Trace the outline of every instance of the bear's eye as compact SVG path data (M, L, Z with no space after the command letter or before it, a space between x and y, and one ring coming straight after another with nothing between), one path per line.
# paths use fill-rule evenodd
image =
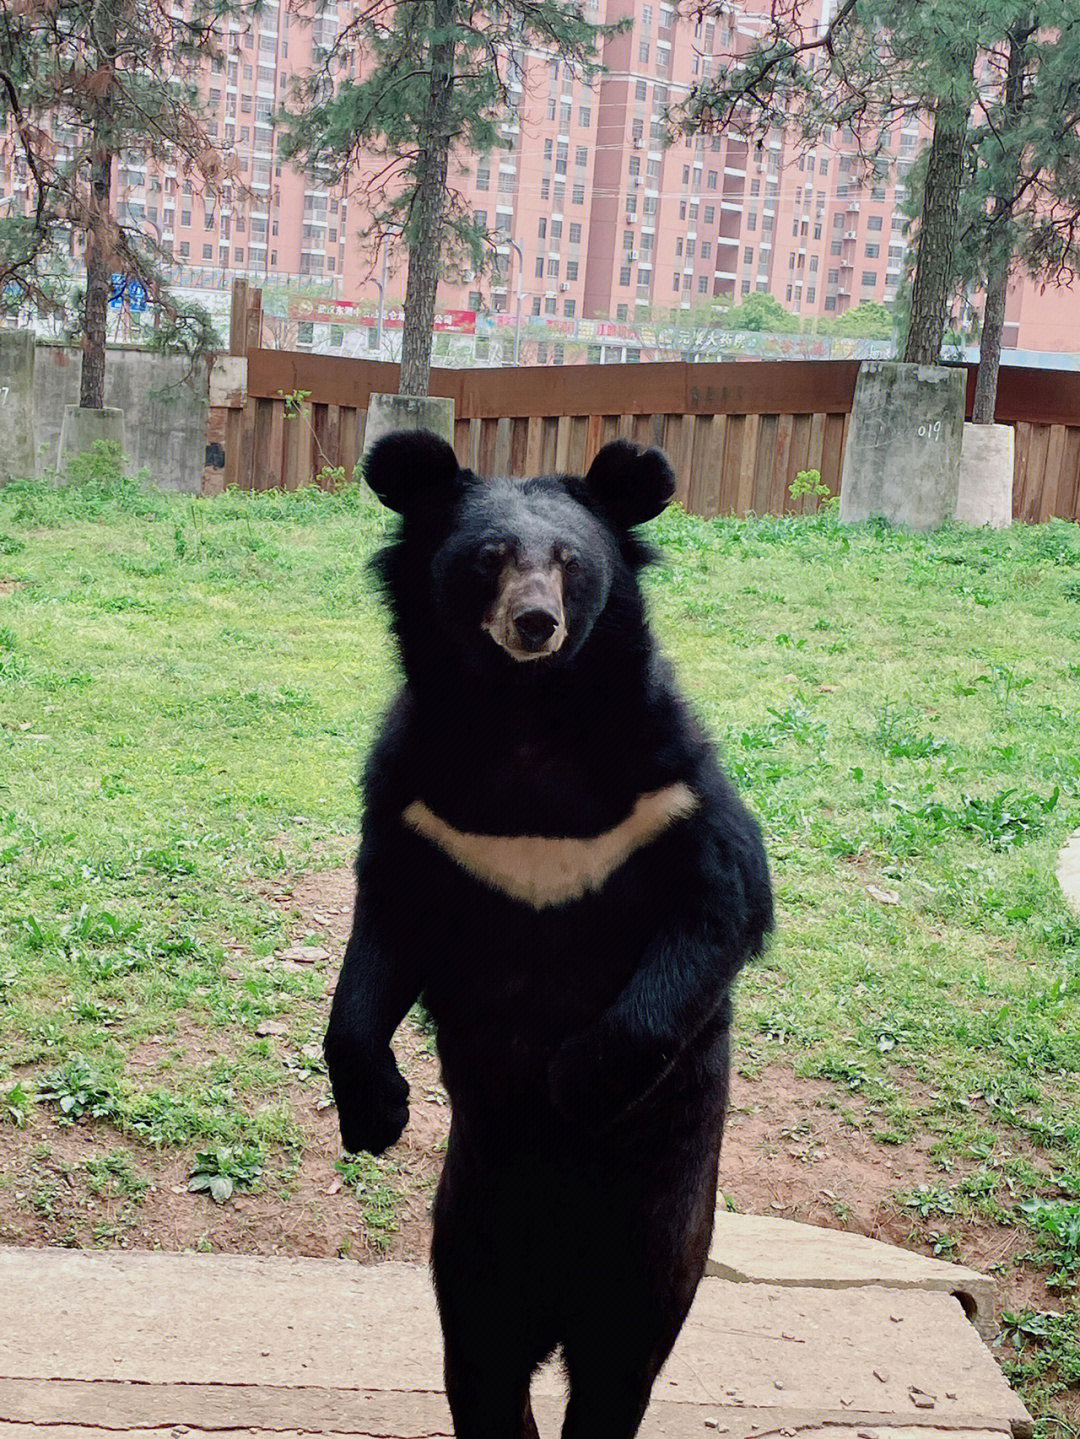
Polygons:
M581 566L581 562L580 558L575 552L564 551L561 556L562 567L565 574L570 575L574 574L580 570Z
M486 544L480 548L477 554L476 561L477 568L483 573L489 575L497 572L502 566L505 556L505 551L502 546L495 544Z

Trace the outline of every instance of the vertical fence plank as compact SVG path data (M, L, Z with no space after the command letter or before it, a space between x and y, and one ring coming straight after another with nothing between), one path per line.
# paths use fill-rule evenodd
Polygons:
M512 420L512 429L508 473L513 476L521 477L528 473L526 465L526 456L529 422L524 416Z
M533 475L541 471L543 464L544 419L537 417L529 417L527 424L527 435L524 472L528 475Z
M310 480L310 441L311 433L307 417L308 407L304 406L287 415L284 421L284 458L282 482L286 490L294 490Z
M823 460L824 437L826 416L821 413L814 413L811 417L806 468L821 473ZM809 497L804 497L799 503L801 512L805 513L811 507ZM816 510L820 502L814 501L812 508Z
M770 511L778 514L783 512L785 502L788 498L788 487L787 478L790 466L791 446L794 430L794 415L782 414L778 416L776 433L773 448L773 461L768 503Z
M757 414L745 416L743 432L738 484L739 504L741 512L763 513L767 504L767 496L756 491L755 478L757 455L762 417Z
M709 417L709 434L701 486L701 500L697 512L707 519L716 518L721 512L721 479L726 443L727 415L718 414Z
M825 420L820 471L824 482L829 488L833 495L839 495L841 486L845 431L843 415L827 414Z
M242 408L238 407L228 411L226 415L225 436L225 468L224 483L226 488L240 486L242 438L244 416Z
M743 430L745 425L745 416L737 415L728 415L727 420L725 446L720 489L719 514L741 514L745 512L739 509L739 484Z
M495 433L492 454L492 475L505 476L510 473L510 466L512 431L512 421L506 417L501 417L495 423Z
M557 428L558 422L555 417L545 417L543 420L540 469L545 473L552 473L557 471Z
M1014 456L1013 513L1014 520L1021 518L1026 490L1026 483L1028 456L1030 446L1031 424L1020 422L1015 425L1014 440L1015 445Z
M1021 518L1030 522L1037 521L1040 512L1043 492L1046 484L1046 468L1051 426L1041 424L1032 426L1028 455L1026 490Z
M755 451L753 485L753 493L767 496L771 493L775 463L776 437L779 415L759 415Z
M1039 500L1036 517L1039 522L1045 522L1054 515L1060 474L1064 457L1066 430L1064 425L1054 425L1049 427L1047 453L1041 485L1039 489Z
M315 404L310 407L311 415L312 451L310 459L310 474L306 477L309 481L317 475L323 476L319 481L320 487L325 488L333 482L322 473L333 464L333 458L330 439L329 406L325 404Z
M560 473L566 472L568 468L570 439L570 416L559 416L556 422L556 437L555 470Z
M668 414L666 418L663 446L676 477L676 497L684 506L688 498L693 434L694 416Z
M1066 439L1053 514L1062 518L1080 520L1080 427L1068 426L1066 434Z
M356 477L356 469L360 452L358 440L358 425L360 413L354 406L342 409L341 465L345 472L345 483L351 483Z
M788 464L782 483L782 491L775 513L783 513L786 507L791 507L790 487L798 473L810 469L809 460L812 417L808 414L798 414L793 417L792 436ZM816 506L816 500L811 501L805 496L800 502L801 507L800 512L805 513L807 509Z
M586 467L586 459L589 435L589 420L587 416L576 416L571 418L567 468L570 474L584 474Z
M471 421L467 419L455 419L453 445L459 464L464 468L470 468L470 433Z
M587 420L586 450L583 468L586 472L605 441L606 416L598 415L590 415Z

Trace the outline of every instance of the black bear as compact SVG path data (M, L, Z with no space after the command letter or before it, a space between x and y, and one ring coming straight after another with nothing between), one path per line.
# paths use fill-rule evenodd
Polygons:
M628 1439L638 1431L655 1378L681 1328L703 1271L711 1235L727 1084L732 982L745 959L760 952L773 915L763 843L681 698L648 629L638 575L655 553L633 532L670 502L675 480L663 454L618 440L601 449L587 475L484 481L460 467L451 447L434 435L394 433L375 444L364 477L382 502L401 516L395 539L375 560L390 604L405 680L368 762L355 920L333 1002L325 1050L346 1150L381 1152L398 1140L408 1120L407 1089L389 1045L395 1029L421 994L432 1017L453 1123L434 1210L433 1272L445 1343L445 1378L457 1439L536 1439L528 1391L533 1370L560 1346L570 1388L563 1439Z

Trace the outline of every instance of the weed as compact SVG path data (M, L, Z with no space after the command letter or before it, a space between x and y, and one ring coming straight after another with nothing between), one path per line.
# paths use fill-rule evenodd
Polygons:
M120 1106L113 1082L100 1071L93 1068L82 1058L77 1058L45 1075L38 1087L37 1098L40 1102L57 1106L63 1119L72 1123L84 1118L99 1119L112 1119L119 1114Z
M223 1203L229 1200L236 1189L250 1190L256 1187L263 1170L263 1155L258 1149L220 1146L212 1150L198 1152L188 1186L190 1192L208 1192L215 1202Z

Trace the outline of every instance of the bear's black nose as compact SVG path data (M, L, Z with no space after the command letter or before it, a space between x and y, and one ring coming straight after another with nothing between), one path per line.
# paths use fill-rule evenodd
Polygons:
M514 617L514 623L519 639L524 648L534 651L540 649L555 631L558 621L556 616L543 609L528 609Z

